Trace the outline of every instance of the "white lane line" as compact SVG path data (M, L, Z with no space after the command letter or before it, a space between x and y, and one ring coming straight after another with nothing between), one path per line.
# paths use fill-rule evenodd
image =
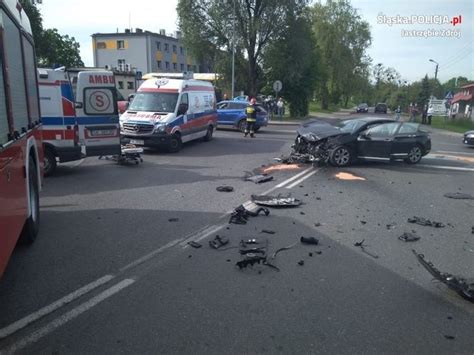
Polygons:
M141 264L168 249L173 247L182 241L185 238L180 238L174 240L142 257L119 269L120 272L122 272Z
M275 188L280 188L291 182L310 171L314 169L313 167L310 167L290 178L286 180L275 186Z
M301 183L308 178L312 176L318 172L318 170L315 170L311 172L304 176L300 179L285 187L288 189L291 189Z
M189 247L188 242L193 241L198 242L206 238L210 235L217 232L225 227L225 225L215 225L207 228L200 232L194 234L190 236L180 243L180 244L183 248L184 249L188 247Z
M428 165L426 165L420 164L419 167L430 168L441 169L448 170L461 171L465 171L474 172L474 168L455 167L449 166Z
M98 287L108 282L115 277L111 275L107 275L93 282L88 284L73 292L27 316L1 329L0 330L0 339L5 338L22 329L41 318L70 303L76 299L88 293Z
M441 150L433 152L437 154L439 153L444 154L442 153L447 154L457 154L461 155L474 156L474 153L461 152L449 151L442 151Z
M8 354L14 353L36 342L40 339L87 311L135 282L133 279L125 279L94 297L61 316L55 319L43 327L39 329L15 343L4 351Z

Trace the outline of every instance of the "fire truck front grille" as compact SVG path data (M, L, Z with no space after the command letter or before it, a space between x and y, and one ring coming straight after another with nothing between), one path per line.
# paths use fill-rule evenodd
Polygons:
M124 122L123 127L124 132L129 133L140 134L151 133L153 130L154 126L150 124L139 124L129 123L125 123Z

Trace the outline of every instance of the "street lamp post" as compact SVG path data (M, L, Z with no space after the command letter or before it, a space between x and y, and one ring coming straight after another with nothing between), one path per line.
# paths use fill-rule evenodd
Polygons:
M432 59L429 59L429 61L434 63L436 64L435 73L435 80L437 80L437 75L438 71L439 63Z
M233 13L232 34L232 76L231 81L232 79L231 88L231 99L235 98L234 97L235 81L235 21L236 13L235 0L233 0Z

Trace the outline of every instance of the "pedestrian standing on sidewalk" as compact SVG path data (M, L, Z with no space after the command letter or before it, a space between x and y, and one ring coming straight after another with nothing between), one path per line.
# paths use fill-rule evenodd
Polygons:
M422 124L426 124L427 120L427 105L425 104L423 108L422 117Z
M249 105L247 106L246 111L246 126L244 134L244 138L245 137L250 133L250 137L253 138L255 137L254 132L255 132L255 128L254 128L256 121L257 116L257 112L256 99L252 98Z
M396 114L396 121L400 121L401 110L400 106L398 106L395 112Z
M430 125L431 125L432 118L433 112L434 110L432 105L430 105L427 111L427 117L428 121L427 124Z
M279 118L282 119L284 110L284 103L282 98L281 97L278 99L277 106L277 110Z

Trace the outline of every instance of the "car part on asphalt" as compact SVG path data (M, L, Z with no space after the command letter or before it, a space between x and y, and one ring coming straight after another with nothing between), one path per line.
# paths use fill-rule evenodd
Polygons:
M240 205L232 212L229 221L229 223L240 224L246 224L249 216L254 217L258 216L262 211L267 217L270 213L270 212L267 208L263 208L263 207L258 208L256 212L253 212L248 210L242 205Z
M437 269L432 262L428 261L423 254L417 253L413 248L412 251L421 265L437 280L443 283L467 300L474 303L474 279L467 279L460 276L455 276L451 274L442 272Z
M420 217L415 216L412 218L408 218L408 222L418 224L424 226L431 226L437 228L444 228L445 226L443 223L434 221Z
M364 245L365 239L363 239L360 241L353 244L355 245L353 246L360 247L363 252L372 257L375 259L378 259L379 257L379 256L366 250L365 247L367 245Z
M255 183L258 184L271 181L274 180L274 177L270 175L266 174L255 174L251 172L245 172L245 175L243 179L245 181L250 181Z
M138 165L139 163L143 163L143 159L140 154L143 154L143 148L136 147L136 145L129 144L121 146L121 155L103 156L99 156L98 159L102 159L116 161L120 165L129 164L133 164Z
M386 227L388 230L394 229L395 227L395 225L393 224L387 224Z
M231 186L225 185L221 186L218 186L216 189L217 191L222 192L233 192L234 190L235 189Z
M303 266L304 264L304 260L300 260L298 263L298 265Z
M201 248L202 246L203 245L199 243L194 241L191 241L187 243L189 245L194 248Z
M169 218L168 221L171 222L178 222L179 220L179 218Z
M279 194L278 196L256 195L251 195L251 201L258 205L270 207L296 207L302 204L301 200L294 198L290 195L283 196Z
M317 238L313 237L305 237L301 236L300 238L300 242L304 244L317 245L319 244L319 240Z
M397 238L399 239L406 242L414 242L420 240L420 237L416 235L413 233L406 232Z
M457 192L453 193L448 193L444 194L445 197L453 199L474 199L474 196L470 194L463 193Z
M356 180L366 181L366 179L362 177L357 176L351 173L341 172L337 174L336 173L335 177L340 180L347 180L351 181Z
M210 241L209 242L209 246L214 249L218 249L225 245L226 245L229 243L229 239L223 236L216 235L214 239Z
M262 229L261 232L262 233L270 234L272 235L276 233L275 231L266 229Z

